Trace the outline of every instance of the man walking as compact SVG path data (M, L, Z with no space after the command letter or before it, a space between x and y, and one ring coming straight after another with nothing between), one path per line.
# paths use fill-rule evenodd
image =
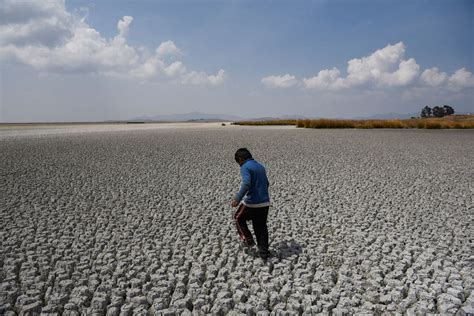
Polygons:
M267 219L270 202L268 190L269 183L266 174L265 168L258 162L253 159L251 153L245 148L239 148L235 154L235 160L240 166L240 170L242 178L240 189L231 204L233 208L239 206L234 215L235 221L240 238L244 246L250 248L254 246L255 242L252 235L247 226L247 221L251 220L256 239L260 257L265 260L270 256L268 237Z

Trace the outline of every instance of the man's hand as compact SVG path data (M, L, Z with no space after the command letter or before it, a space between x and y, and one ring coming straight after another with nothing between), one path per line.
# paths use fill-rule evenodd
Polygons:
M234 199L233 199L231 203L232 208L233 207L237 207L239 204L239 202Z

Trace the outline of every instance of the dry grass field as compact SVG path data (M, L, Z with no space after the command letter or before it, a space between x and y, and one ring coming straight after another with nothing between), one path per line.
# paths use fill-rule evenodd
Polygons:
M292 120L249 121L236 122L233 124L240 125L263 126L266 125L295 125L302 128L360 128L364 129L381 128L411 128L434 129L470 129L474 128L474 115L452 115L441 118L395 119L363 120L328 119L314 119Z

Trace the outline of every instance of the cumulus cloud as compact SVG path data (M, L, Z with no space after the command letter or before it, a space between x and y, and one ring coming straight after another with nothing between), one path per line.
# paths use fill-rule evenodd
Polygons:
M133 17L129 16L124 16L122 20L119 20L118 24L117 22L117 28L119 32L118 37L123 38L127 35L130 25L133 20Z
M427 69L421 74L420 79L421 83L427 86L435 87L446 86L449 90L454 91L459 91L465 88L470 88L474 87L474 76L471 72L464 68L459 69L450 76L444 72L440 72L438 68L434 67L433 68Z
M460 68L462 69L457 70L454 74L450 76L448 80L448 84L449 88L455 91L458 91L464 88L470 88L474 87L474 77L472 73L468 71L464 68Z
M198 72L194 71L184 74L183 78L182 79L183 83L195 85L200 85L205 83L209 83L212 85L218 85L224 82L226 75L225 71L221 68L216 75L209 75L204 72Z
M169 40L161 43L154 53L150 53L145 49L136 48L127 43L127 36L134 17L125 16L117 22L117 35L109 39L105 38L82 18L76 14L67 11L63 0L36 1L32 0L5 0L0 10L0 62L14 61L34 68L44 72L79 72L143 80L170 80L183 83L217 85L222 83L225 78L225 71L221 69L214 75L209 75L204 72L188 71L181 61L164 59L166 57L176 57L182 54L174 42Z
M319 71L317 75L313 77L303 79L303 83L306 88L331 89L343 88L344 83L340 75L340 71L336 68L332 69L328 69Z
M330 90L336 90L352 88L367 88L378 89L402 87L410 87L419 84L430 86L443 86L451 90L458 90L474 86L474 79L472 73L463 68L458 70L450 76L436 68L427 69L420 74L420 67L414 58L405 59L405 54L406 48L403 42L394 44L390 44L366 56L349 60L347 64L347 73L345 76L336 67L319 71L316 75L299 80L295 76L288 74L282 76L276 75L263 78L262 83L267 86L286 88L299 85L307 89Z
M227 75L223 69L220 69L217 73L216 75L211 75L207 76L207 78L212 85L218 85L224 82L224 81L227 76Z
M415 59L412 58L408 60L404 60L400 61L397 71L383 73L380 77L380 79L377 84L390 87L405 86L409 85L411 83L418 77L420 66L416 63Z
M176 61L169 65L164 68L165 72L168 76L173 77L177 75L181 75L186 73L186 69L182 62L178 61Z
M294 76L287 74L286 74L282 76L269 76L262 78L261 82L266 86L268 87L287 88L294 86L295 86L298 82Z
M39 45L52 46L59 43L71 34L71 27L76 21L74 17L65 10L63 1L43 1L25 0L21 1L11 0L4 0L0 8L0 45L13 44L20 46L25 45Z
M352 59L348 63L347 71L348 75L345 79L346 85L350 87L354 86L363 85L369 83L373 83L377 85L390 84L390 79L386 78L394 71L396 66L401 60L405 52L405 45L401 42L394 45L388 45L385 47L376 51L370 55L365 57Z
M420 77L420 80L427 85L435 87L443 84L447 81L448 77L448 75L444 72L440 72L438 68L435 67L424 70Z
M170 41L166 41L160 44L156 51L156 53L160 56L176 56L181 54L181 52L172 41L168 40Z
M309 89L329 89L336 90L340 89L372 85L378 87L395 87L408 85L416 79L419 73L419 66L414 59L404 60L405 46L402 42L393 45L389 45L376 51L370 55L365 57L352 59L348 62L347 73L347 77L342 77L340 71L336 68L322 70L314 77L303 79L304 86Z

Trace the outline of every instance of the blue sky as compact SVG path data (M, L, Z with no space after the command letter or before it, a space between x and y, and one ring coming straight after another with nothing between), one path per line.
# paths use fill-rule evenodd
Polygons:
M136 17L130 31L130 41L137 45L145 45L151 49L158 46L162 41L171 40L188 52L187 62L197 67L212 68L223 64L234 74L245 78L251 75L279 72L293 72L303 75L309 75L320 69L334 67L344 67L349 59L366 55L390 43L405 42L411 55L424 67L436 66L450 72L462 67L473 68L474 3L470 1L301 1L296 3L288 1L237 1L220 3L213 1L135 1L106 1L96 2L72 1L67 3L71 9L89 7L89 21L107 37L115 36L117 22L124 14Z
M4 22L0 22L2 72L1 107L2 121L33 121L125 119L138 116L196 111L239 115L245 117L289 115L293 114L320 117L347 117L368 116L383 113L416 113L426 104L452 104L458 112L474 112L474 64L473 57L474 1L468 1L235 1L65 1L51 1L55 5L43 7L34 1L20 8L5 0ZM21 27L33 23L45 28L45 33L27 34L19 39ZM77 38L72 37L79 30L94 30L101 35ZM123 38L111 43L119 32L117 22L124 20ZM49 25L44 19L58 16L61 23ZM58 34L56 39L46 41L45 34ZM349 71L348 62L355 59L354 68ZM162 53L154 52L164 42ZM126 22L124 16L134 17ZM17 28L13 35L7 31Z

